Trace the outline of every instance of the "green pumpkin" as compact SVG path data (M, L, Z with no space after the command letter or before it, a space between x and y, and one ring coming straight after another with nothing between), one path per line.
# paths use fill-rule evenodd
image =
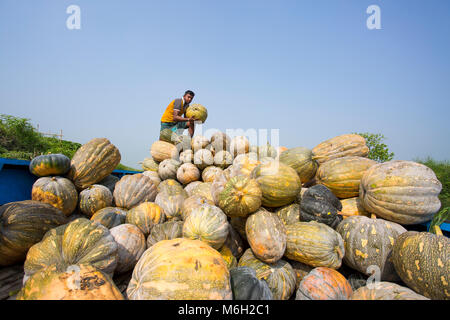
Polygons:
M230 269L230 282L234 300L273 300L273 296L271 291L266 282L257 278L255 270L249 267L242 266Z
M32 159L29 165L29 169L31 173L39 177L42 177L54 175L60 176L64 175L69 171L70 167L70 159L66 156L62 154L48 154L46 155L41 155L36 157Z
M285 256L290 259L315 267L325 267L337 269L341 266L344 255L344 243L340 234L325 224L313 221L309 222L300 222L300 221L286 226L286 232L287 236Z
M188 197L188 193L184 190L182 185L176 180L172 179L167 179L158 184L157 188L157 192L160 193L167 193L168 195L172 195L181 194L186 198Z
M204 205L193 210L189 216L186 219L183 226L183 237L191 239L200 240L206 243L215 249L220 249L229 234L227 217L220 208L212 205Z
M77 206L78 200L78 193L74 185L69 179L57 176L52 177L43 177L36 180L32 187L31 198L33 200L44 202L49 204L62 211L67 216L73 213Z
M342 210L342 205L339 199L326 187L322 185L316 185L311 187L303 194L300 207L300 220L305 222L310 221L316 221L327 225L334 228L341 222L343 217L337 213Z
M255 213L249 216L246 222L246 231L247 239L254 255L259 259L267 263L274 263L280 259L284 254L286 247L286 230L285 226L279 217L275 214L264 209L260 209Z
M184 221L178 221L174 220L154 225L149 234L147 240L147 247L149 248L153 245L160 241L165 240L171 240L177 238L183 238L182 230Z
M99 223L109 229L125 223L126 217L127 212L123 209L115 207L107 207L101 209L94 213L90 219L91 220Z
M262 192L257 181L245 176L236 176L227 181L223 189L219 194L219 207L230 217L236 216L241 217L245 217L259 209L261 205L262 197Z
M102 180L109 175L110 175L120 162L121 158L119 150L105 138L95 138L80 147L76 152L71 160L70 169L67 176L75 185L77 189L82 190Z
M295 170L300 178L301 182L305 183L311 180L315 175L318 168L318 165L316 161L312 159L312 150L302 147L295 147L297 148L292 148L285 151L280 154L279 161L289 166Z
M407 231L401 225L381 219L373 219L363 216L351 216L342 221L335 230L342 236L344 241L345 251L344 261L346 265L368 276L374 271L368 267L378 266L379 267L381 280L386 281L394 281L399 279L395 271L390 256L393 247L397 237L402 233Z
M134 207L143 202L150 201L150 202L155 200L157 193L157 188L154 182L148 177L142 174L134 174L132 175L126 175L121 178L117 183L113 195L114 201L116 206L121 208L130 209Z
M280 162L274 161L264 161L256 167L253 170L250 177L254 179L259 183L262 193L262 205L266 207L279 207L293 203L301 189L301 181L295 170L288 166Z
M110 276L112 276L118 261L117 252L118 248L117 244L107 228L96 222L84 218L80 218L69 223L50 230L45 235L42 240L31 247L28 251L24 266L25 276L28 277L41 270L47 268L52 265L56 265L58 270L65 271L70 265L85 264L90 264Z
M430 300L423 296L418 294L409 288L398 285L399 284L383 281L377 282L370 285L363 286L354 291L351 297L351 300Z
M444 235L425 232L408 231L398 236L393 247L392 259L397 273L405 284L416 292L431 299L444 300L450 300L450 239Z
M300 205L296 203L293 204L284 206L276 210L275 213L281 220L285 225L291 224L300 221Z
M41 240L47 231L67 223L67 217L59 210L49 204L36 201L27 200L25 201L13 202L0 206L0 266L7 266L24 261L29 248Z
M292 266L287 262L281 259L273 264L266 263L256 258L250 248L247 249L239 260L238 267L243 267L243 266L252 268L256 273L256 277L260 280L265 280L267 283L272 293L274 300L288 300L293 294L295 290L296 276Z
M93 214L101 209L112 206L113 200L113 196L108 188L102 185L95 184L80 192L79 197L79 207L81 212L90 218Z

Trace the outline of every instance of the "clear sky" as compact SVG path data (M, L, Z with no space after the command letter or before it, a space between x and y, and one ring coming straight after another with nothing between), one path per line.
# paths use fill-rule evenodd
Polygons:
M0 0L0 112L30 119L44 131L58 132L62 128L65 139L84 143L95 137L106 137L121 150L123 164L138 168L137 162L148 156L151 144L158 139L161 115L171 100L181 96L187 88L197 93L193 101L208 107L209 115L204 128L280 129L280 144L289 147L301 146L310 148L327 139L344 133L363 132L383 133L387 138L386 142L396 159L406 160L429 156L439 160L450 159L450 1L380 0L281 1L229 0L150 1L88 0ZM78 5L81 9L81 30L69 30L66 26L68 5ZM366 25L368 6L374 4L381 8L381 30L369 30Z

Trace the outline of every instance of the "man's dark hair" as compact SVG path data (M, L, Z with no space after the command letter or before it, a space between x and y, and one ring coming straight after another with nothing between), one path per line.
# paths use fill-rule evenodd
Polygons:
M195 94L193 91L189 90L187 90L184 95L187 95L188 94L193 96L194 98Z

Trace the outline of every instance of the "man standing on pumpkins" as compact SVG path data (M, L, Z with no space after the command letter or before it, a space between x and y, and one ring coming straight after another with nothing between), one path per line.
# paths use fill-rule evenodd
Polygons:
M174 132L179 132L178 130L188 129L189 135L193 138L195 127L194 118L185 118L185 112L189 105L192 101L195 95L193 91L187 90L182 98L177 98L170 102L162 116L161 121L161 126L160 131L165 129L169 129Z

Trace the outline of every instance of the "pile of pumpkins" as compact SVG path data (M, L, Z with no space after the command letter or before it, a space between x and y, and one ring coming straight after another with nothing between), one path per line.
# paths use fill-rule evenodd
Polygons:
M142 162L144 172L122 176L120 180L111 174L121 159L118 149L105 138L93 139L81 147L71 160L61 155L45 155L35 158L30 164L31 172L40 177L33 186L31 200L6 204L0 207L0 267L24 262L25 277L17 299L147 299L299 300L450 299L450 240L443 235L406 230L407 226L429 221L440 208L439 194L442 186L431 169L416 162L398 160L380 163L367 158L369 150L363 137L353 134L346 134L324 141L311 150L303 147L252 146L246 136L230 137L223 132L216 132L209 138L199 135L192 138L163 130L159 140L152 144L149 157ZM125 292L119 290L114 278L129 273Z

